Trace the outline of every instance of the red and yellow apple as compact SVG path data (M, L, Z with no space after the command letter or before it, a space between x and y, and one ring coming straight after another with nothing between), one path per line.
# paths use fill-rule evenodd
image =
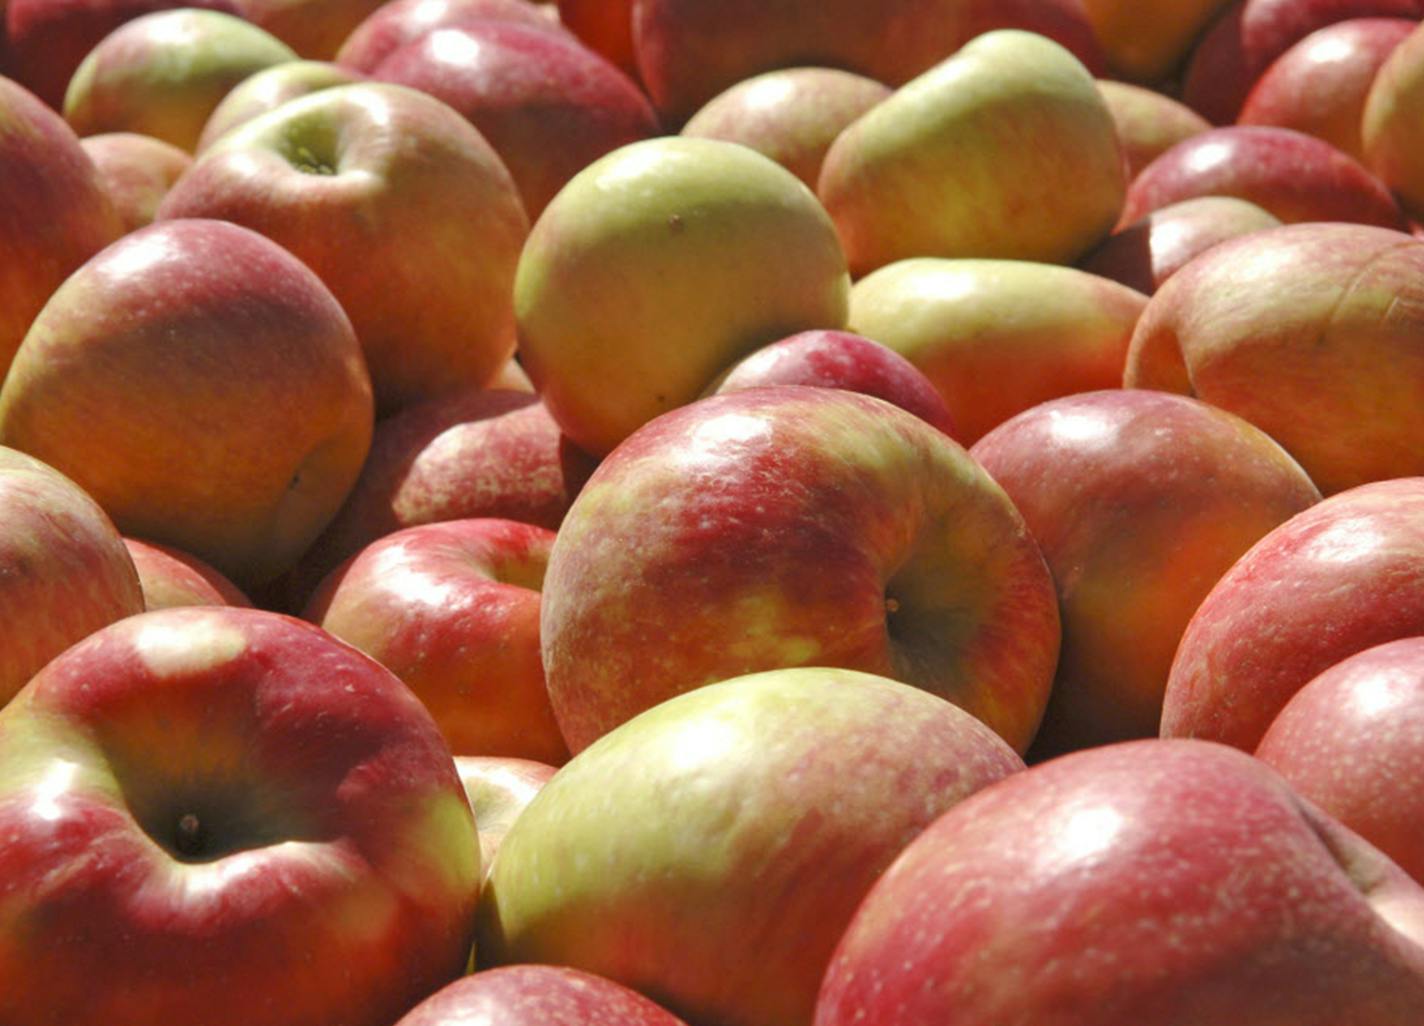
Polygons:
M469 1026L476 1023L502 1026L686 1026L683 1021L632 990L595 975L566 967L531 964L487 970L451 983L403 1016L395 1026Z
M190 153L161 140L136 133L114 132L88 136L79 141L95 165L100 186L106 193L126 232L133 231L153 222L159 204L176 181L192 164Z
M235 585L217 570L196 557L172 547L133 538L123 538L124 543L133 561L142 590L144 607L147 611L197 605L219 605L248 607L253 604Z

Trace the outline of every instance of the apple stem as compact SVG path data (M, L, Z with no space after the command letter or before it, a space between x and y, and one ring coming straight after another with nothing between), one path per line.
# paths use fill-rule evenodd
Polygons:
M892 615L898 612L900 608L900 604L897 599L888 596L885 600L885 608L888 614Z
M205 845L205 832L202 822L195 813L190 812L182 815L178 821L176 831L175 842L178 852L183 855L194 856L203 852Z

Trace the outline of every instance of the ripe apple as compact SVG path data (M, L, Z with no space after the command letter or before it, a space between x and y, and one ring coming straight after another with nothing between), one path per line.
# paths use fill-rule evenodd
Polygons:
M380 82L331 87L290 101L232 130L203 152L160 207L159 218L217 218L246 226L281 244L315 271L349 315L370 371L378 411L385 414L431 396L484 385L498 370L514 349L512 283L528 223L508 173L490 145L452 109L417 90Z
M1367 842L1296 796L1274 772L1244 753L1202 742L1147 740L1103 747L1054 760L991 785L949 811L911 843L865 898L833 958L817 1006L815 1026L885 1023L912 1026L1029 1023L1059 1026L1222 1026L1395 1026L1424 1020L1424 890Z
M451 983L402 1017L395 1026L470 1026L477 1023L494 1026L685 1026L683 1021L632 990L596 975L565 967L542 965L520 965L487 970Z
M1129 83L1101 79L1096 83L1112 117L1127 166L1127 177L1129 182L1155 158L1180 141L1208 130L1211 125L1196 112L1158 91Z
M1118 386L1132 331L1148 299L1118 283L1071 268L1026 261L919 258L890 264L856 282L851 295L850 328L899 352L930 379L956 418L956 437L970 445L1005 420L1040 403L1067 394Z
M365 76L329 62L305 60L298 60L274 65L252 74L230 90L217 105L205 123L196 148L199 153L207 149L227 131L273 109L289 100L335 86L353 84L363 80Z
M1292 518L1262 539L1221 578L1192 617L1175 657L1166 690L1161 728L1163 736L1207 738L1252 751L1290 698L1317 676L1356 653L1396 639L1424 634L1424 478L1403 478L1366 485L1332 497Z
M653 420L604 459L575 501L557 535L545 580L541 629L547 684L563 734L574 752L643 710L676 694L736 675L793 665L842 666L903 680L949 699L982 719L1021 751L1039 723L1058 650L1057 601L1042 556L1006 494L958 444L916 416L870 396L835 389L783 386L713 396Z
M193 161L186 151L153 137L127 132L113 132L84 137L80 142L95 166L100 186L106 193L126 233L153 223L158 204Z
M637 79L639 75L633 38L632 15L634 0L557 0L558 20L577 36L583 43L609 60L631 77Z
M103 629L50 662L0 716L0 1021L15 1026L190 1022L213 1026L383 1026L462 972L469 956L480 877L476 829L449 751L419 700L379 665L306 623L255 610L210 607L144 612Z
M1393 50L1381 67L1370 88L1361 124L1361 133L1366 162L1400 197L1406 208L1417 218L1424 210L1424 162L1418 157L1414 129L1424 105L1424 33L1417 28Z
M172 547L125 537L123 542L133 561L142 588L144 609L149 611L168 608L198 605L219 605L249 607L253 604L235 585L217 570L192 555Z
M455 763L474 815L480 843L481 863L487 874L504 837L521 812L556 772L556 767L535 761L518 758L487 756L455 756Z
M571 966L617 980L693 1022L740 1026L807 1026L826 961L861 897L899 850L945 809L1023 766L1014 752L978 720L931 694L871 675L823 668L797 668L739 677L678 696L620 726L564 766L526 807L502 842L480 906L478 950L482 965L536 962Z
M1015 29L986 33L894 93L844 130L826 153L817 192L836 224L852 273L858 277L894 261L915 257L996 257L1069 263L1107 234L1120 215L1126 182L1114 122L1091 74L1070 52L1045 37Z
M455 27L470 21L489 19L509 20L550 31L562 31L562 25L544 13L545 8L525 0L388 0L370 14L344 41L335 58L338 65L363 74L372 72L385 57L407 43L412 43L436 28Z
M548 207L533 228L519 262L514 295L521 361L558 424L574 443L595 456L605 455L643 423L699 397L718 374L754 349L801 330L844 328L849 287L845 260L830 219L810 191L788 170L746 147L723 141L666 137L624 146L581 171Z
M220 221L163 221L127 235L94 257L60 287L25 337L0 391L0 442L33 454L74 479L99 502L123 533L189 550L246 588L270 580L291 565L336 511L356 477L369 446L373 415L369 381L351 325L335 299L311 271L279 246L246 229Z
M1125 739L1157 736L1164 690L1176 648L1190 618L1217 580L1263 535L1321 499L1318 491L1297 463L1266 434L1236 416L1186 397L1150 391L1114 389L1056 399L1019 414L980 439L969 452L1009 494L1042 550L1057 587L1063 631L1062 648L1048 706L1031 754L1036 758Z
M554 532L536 526L485 517L410 527L376 541L331 574L314 594L302 616L374 658L401 679L427 706L455 755L508 756L560 765L569 755L551 710L540 654L540 592Z
M234 0L243 18L280 39L304 60L331 61L345 40L364 20L381 6L384 0Z
M1138 0L1081 0L1085 14L1105 53L1108 65L1118 75L1137 82L1156 83L1166 79L1192 47L1200 32L1229 0L1158 0L1149 4Z

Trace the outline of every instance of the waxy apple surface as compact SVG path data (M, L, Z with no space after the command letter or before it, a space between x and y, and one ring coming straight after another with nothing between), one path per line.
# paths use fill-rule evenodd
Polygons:
M487 970L451 983L401 1018L396 1026L590 1026L685 1026L683 1021L632 990L595 975L570 968L542 965L523 965Z
M526 0L388 0L369 15L345 40L335 58L337 64L359 73L370 73L390 53L438 28L455 27L468 21L487 19L510 20L556 32L562 30L557 20L550 18L542 7Z
M253 604L236 586L217 570L195 557L176 548L126 537L124 543L133 561L142 590L144 609L150 611L161 609L197 605L221 605L247 607Z
M532 760L493 756L455 756L455 763L474 815L479 837L482 865L488 873L505 835L526 806L556 772L556 767Z

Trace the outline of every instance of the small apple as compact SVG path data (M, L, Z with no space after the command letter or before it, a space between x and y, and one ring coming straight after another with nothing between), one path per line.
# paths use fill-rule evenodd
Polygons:
M196 148L198 154L207 149L229 130L273 109L289 100L335 86L352 84L364 80L364 76L329 62L300 60L276 64L250 75L228 92L214 109L205 123Z
M142 588L144 609L150 611L161 609L197 605L223 605L248 608L253 604L236 586L217 570L196 557L175 548L133 538L124 538L123 542L132 558Z
M520 965L487 970L451 983L403 1016L395 1026L470 1026L477 1023L494 1026L686 1026L683 1021L632 990L595 975L566 967L542 965Z
M1127 177L1129 182L1155 158L1180 141L1208 130L1211 124L1188 107L1158 91L1129 83L1101 79L1096 82L1112 116L1127 165Z
M79 141L95 165L99 181L121 221L126 233L152 223L159 203L177 180L191 165L193 159L187 152L161 140L131 132L114 132L88 136Z
M521 812L556 772L556 767L532 760L509 757L483 756L455 756L455 763L475 817L481 849L481 863L487 875L504 837Z

